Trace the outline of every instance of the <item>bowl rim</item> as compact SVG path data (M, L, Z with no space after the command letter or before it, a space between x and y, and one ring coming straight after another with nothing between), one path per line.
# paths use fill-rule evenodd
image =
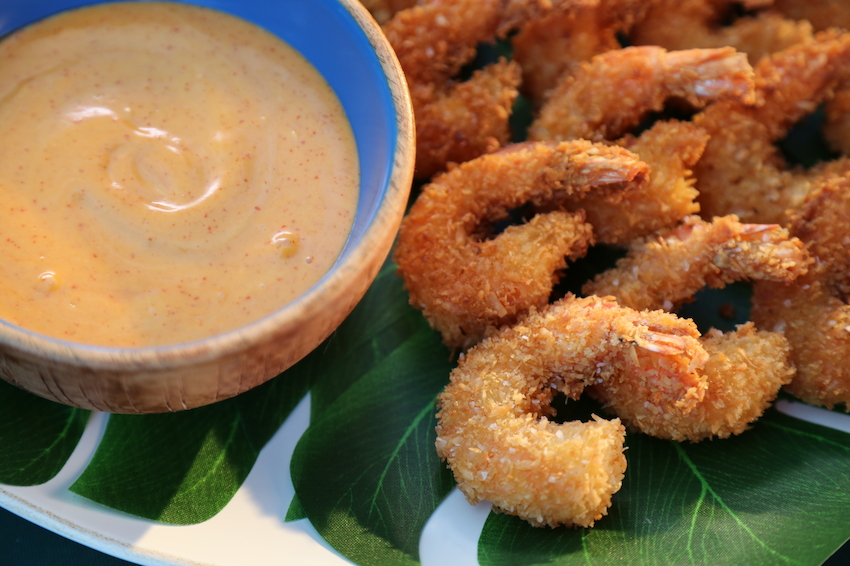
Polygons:
M358 275L377 253L389 254L389 246L381 243L393 241L406 206L413 178L415 143L415 129L412 104L404 73L394 51L377 23L365 7L357 0L332 0L344 8L362 31L375 52L379 66L386 80L392 102L397 133L386 185L370 221L356 246L344 251L330 269L318 282L299 297L260 319L241 327L213 336L183 343L136 347L102 346L68 341L35 332L0 319L0 363L5 351L27 358L94 370L148 370L158 371L182 368L216 360L240 353L279 334L291 333L304 319L322 310L328 294L345 286L346 281ZM371 283L377 272L365 274ZM358 295L349 310L362 298ZM214 1L209 7L220 10ZM89 4L108 2L108 0L96 1Z

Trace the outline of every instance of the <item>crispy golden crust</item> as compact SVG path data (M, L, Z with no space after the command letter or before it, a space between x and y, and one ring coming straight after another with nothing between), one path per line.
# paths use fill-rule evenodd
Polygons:
M672 50L700 48L714 48L728 46L747 54L750 62L754 65L765 56L811 38L813 31L810 22L787 18L775 13L759 13L753 16L739 18L730 25L723 25L723 20L733 3L729 0L660 0L634 25L630 37L635 45L657 45Z
M850 356L850 307L845 302L850 291L850 255L847 250L850 236L847 220L850 216L850 179L844 177L830 179L809 196L800 209L794 212L791 232L805 242L809 252L816 260L810 273L791 284L759 283L754 286L752 318L760 327L784 332L791 345L792 359L798 370L794 380L786 389L807 403L829 407L842 403L850 410L850 366L846 363Z
M731 100L751 102L753 94L753 71L744 54L736 53L732 48L669 51L653 46L642 46L611 51L597 56L582 65L554 89L529 128L529 138L537 140L564 140L581 138L597 141L616 139L640 124L641 120L652 111L661 111L667 98L680 97L698 108L714 100Z
M585 209L588 222L593 226L597 242L612 245L626 245L633 240L676 225L685 217L699 212L691 169L701 156L708 139L707 134L700 128L688 122L660 121L638 137L628 136L615 143L638 155L650 168L650 178L644 189L624 194L621 201L611 202L591 193L581 200L572 200L566 206L571 210Z
M688 440L694 442L716 437L723 438L743 432L755 421L774 400L781 387L790 381L795 369L788 363L789 345L782 333L757 331L751 322L728 334L713 329L700 340L709 358L700 372L706 380L702 399L683 410L670 403L664 382L642 376L621 376L592 387L590 393L605 404L606 409L619 416L629 428L657 437L679 441Z
M459 83L454 80L463 67L473 59L479 44L492 42L525 22L571 5L580 5L589 0L442 0L427 2L397 12L382 27L395 51L409 84L417 130L417 155L415 171L416 178L425 179L446 168L448 163L459 163L496 150L510 140L509 119L521 79L519 65L503 61L480 70L468 82Z
M493 239L486 240L488 223L506 218L509 211L529 201L556 203L562 195L585 193L596 187L612 190L634 189L645 182L648 167L627 150L580 141L558 143L528 143L475 159L438 176L424 188L402 224L395 256L413 305L421 310L434 328L440 331L446 344L452 347L465 348L480 340L489 330L515 321L517 315L548 303L556 272L565 267L565 257L579 257L592 241L592 232L581 213L554 212L538 215L526 224L510 227Z
M694 168L702 216L707 218L735 213L743 222L787 224L786 210L797 207L818 182L821 171L809 172L790 170L775 143L786 135L788 128L815 109L817 105L831 97L833 91L850 69L850 34L831 31L818 34L813 39L762 59L756 67L756 106L748 106L732 101L713 104L695 117L693 121L712 136L703 156ZM833 169L850 170L850 160L845 158L832 165Z
M484 154L492 152L509 143L511 136L509 120L513 104L517 97L520 80L520 69L516 63L504 60L475 72L471 78L465 82L448 84L437 90L412 88L414 113L416 124L416 142L417 154L415 174L417 178L425 179L442 170L451 162L462 163Z
M707 286L720 288L734 281L763 279L789 282L806 273L810 260L800 239L789 237L788 231L776 225L741 224L734 216L714 217L711 223L705 222L696 217L688 217L680 227L633 242L626 257L618 261L616 267L599 274L581 289L585 294L612 295L623 305L636 309L659 309L672 310L691 300L695 293Z
M607 512L613 494L620 488L626 463L622 453L624 432L618 420L559 424L552 423L550 403L556 389L576 399L587 384L639 375L657 383L668 383L667 399L685 408L701 400L705 379L697 373L707 360L694 324L663 312L638 312L618 306L613 300L595 297L579 299L570 296L483 341L464 355L451 376L451 383L439 397L438 454L448 461L462 491L472 503L487 499L502 511L519 516L535 525L590 526Z
M556 11L544 17L530 20L512 39L515 60L519 62L523 70L522 92L539 106L545 99L548 93L562 77L571 73L579 64L595 56L621 47L617 35L628 30L634 20L638 19L655 0L599 0L599 2L575 7L566 11Z

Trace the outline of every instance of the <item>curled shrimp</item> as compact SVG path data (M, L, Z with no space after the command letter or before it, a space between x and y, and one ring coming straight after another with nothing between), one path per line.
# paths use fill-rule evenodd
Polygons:
M808 171L789 168L775 143L784 137L790 127L828 98L850 70L850 34L833 30L816 34L814 38L762 59L756 67L756 83L757 105L748 106L732 101L713 104L694 117L694 122L706 130L711 136L703 156L694 168L702 215L707 218L735 213L743 222L788 224L786 211L800 205L810 191L824 176L850 170L850 160L844 158L817 166Z
M695 216L689 217L678 227L632 243L626 256L617 262L616 267L603 272L582 287L583 294L614 295L620 304L636 309L658 309L673 310L692 298L695 293L706 286L720 288L734 281L763 279L782 282L789 282L806 273L810 260L801 240L790 237L788 231L776 225L741 224L736 217L716 217L709 223Z
M395 255L413 306L422 310L429 323L442 333L443 341L451 347L465 348L477 342L491 330L515 321L517 315L547 303L558 271L566 267L565 257L575 258L583 254L593 240L592 231L581 212L571 213L558 210L534 216L528 223L509 227L492 239L485 239L493 222L507 218L509 211L531 201L556 203L563 195L579 194L606 187L610 193L639 187L646 179L648 167L632 153L620 148L579 140L570 142L521 144L462 164L436 177L421 192L402 223Z
M632 127L650 111L660 109L669 96L679 95L703 102L713 98L739 97L748 102L753 93L752 70L744 56L728 49L669 52L657 47L643 47L613 51L597 57L585 64L549 98L529 132L529 139L569 139L573 137L586 137L590 139L609 139ZM650 165L652 173L646 190L632 193L621 203L605 203L592 198L579 204L569 203L570 210L578 206L585 210L600 243L621 245L659 230L674 226L683 218L699 211L692 169L700 158L708 141L707 132L689 122L660 121L638 137L627 135L616 143L635 152Z
M762 11L737 19L729 25L724 22L734 2L730 0L660 0L653 4L642 19L635 23L629 36L635 45L656 45L669 49L715 48L727 45L747 54L752 66L765 56L811 38L813 31L810 22L800 19L790 19L776 13ZM771 1L746 2L744 8L750 10L768 7Z
M596 4L579 5L569 10L555 11L541 18L532 20L522 27L512 39L513 57L522 67L522 81L521 90L539 107L559 80L573 72L579 64L599 54L621 48L618 34L627 32L635 20L640 18L651 3L644 0L599 0Z
M588 385L620 376L647 376L672 383L669 398L690 406L701 398L705 380L698 372L707 359L694 324L663 312L641 313L618 306L612 299L594 297L581 299L569 296L538 313L534 312L514 326L503 329L464 354L439 400L437 451L449 464L461 490L472 504L486 499L502 512L519 516L534 525L591 526L606 513L614 493L619 490L627 464L623 455L624 429L618 419L558 424L551 421L551 401L557 389L575 400Z
M511 134L509 120L521 78L519 64L503 60L479 70L467 81L460 82L455 79L463 67L474 59L478 44L492 42L526 21L558 8L587 0L433 0L397 12L383 26L384 33L393 47L408 81L417 129L415 177L425 179L442 170L451 162L459 163L493 151L509 142Z
M663 439L696 442L712 438L724 438L744 432L773 402L781 388L789 383L794 373L794 366L789 361L789 345L782 333L757 330L751 322L738 327L735 331L724 333L713 329L699 339L706 359L699 371L702 387L699 397L692 402L683 406L672 393L682 386L661 371L648 370L632 374L620 373L590 387L587 393L603 403L607 411L617 415L630 429Z
M637 155L651 167L650 179L642 190L626 192L621 200L613 201L601 195L589 194L582 199L568 198L561 203L569 210L585 210L587 221L593 226L597 243L621 246L652 233L676 225L685 217L699 212L691 169L701 156L708 139L706 132L691 123L670 120L658 122L638 137L626 136L615 143Z
M831 408L842 403L850 411L850 368L846 362L850 357L850 306L846 303L850 290L850 255L847 250L850 234L847 223L850 212L850 178L834 177L823 182L793 215L790 231L804 242L815 263L806 275L789 284L764 281L754 284L752 318L760 327L783 332L791 346L791 358L798 369L796 375L786 390L807 403Z
M595 141L614 140L637 126L652 111L661 111L668 98L679 97L699 108L712 101L729 99L748 103L753 101L753 71L745 56L730 48L670 51L654 46L641 46L611 51L597 56L581 66L554 89L529 128L529 138L539 140L564 140L581 138Z
M815 31L822 31L832 28L850 30L850 5L842 0L776 0L772 9L781 16L810 23ZM843 155L850 155L850 89L850 85L844 83L835 95L825 103L825 118L823 126L824 139L832 150Z

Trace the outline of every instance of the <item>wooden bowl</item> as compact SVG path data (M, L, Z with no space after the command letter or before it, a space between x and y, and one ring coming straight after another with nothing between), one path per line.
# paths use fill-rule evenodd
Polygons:
M249 0L215 0L210 6L259 24L291 44L316 66L336 91L350 119L360 153L361 183L358 209L350 239L332 270L304 295L265 318L236 330L204 340L168 346L140 348L119 348L81 345L40 335L0 320L0 378L47 399L82 408L119 413L148 413L184 410L229 398L269 380L304 357L333 332L363 296L389 253L406 205L412 180L414 159L414 127L409 95L401 68L379 27L357 0L305 0L288 2ZM95 3L91 0L10 0L0 4L0 36L59 11Z

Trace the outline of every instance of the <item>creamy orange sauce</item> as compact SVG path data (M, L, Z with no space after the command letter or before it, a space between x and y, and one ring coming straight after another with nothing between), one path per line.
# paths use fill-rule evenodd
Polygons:
M357 204L359 173L355 141L339 101L317 71L291 47L249 23L211 10L177 4L136 2L105 5L63 13L0 40L0 318L28 329L70 341L113 346L148 346L190 341L234 329L268 315L304 292L326 273L339 254L350 231Z

